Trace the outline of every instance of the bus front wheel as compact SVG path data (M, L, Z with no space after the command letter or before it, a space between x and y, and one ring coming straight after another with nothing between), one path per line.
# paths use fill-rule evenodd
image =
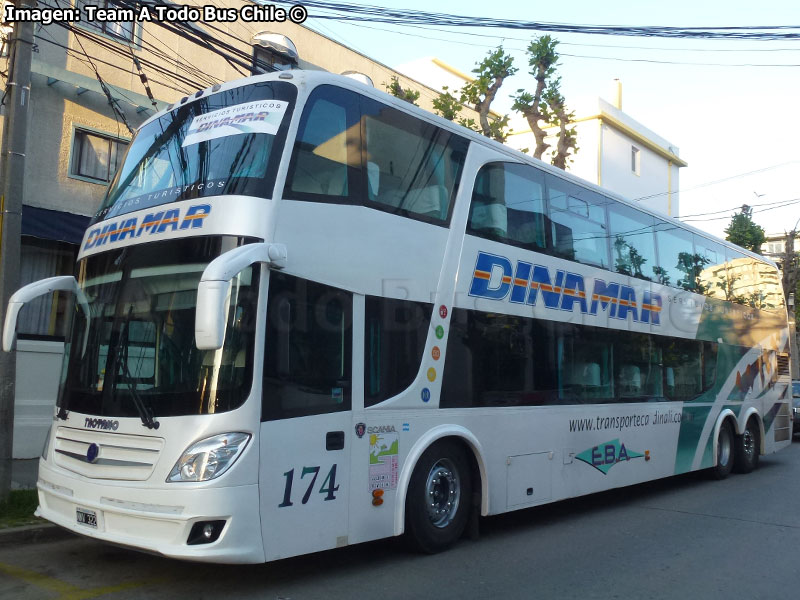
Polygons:
M730 422L726 419L721 425L719 430L717 442L717 459L716 464L711 470L712 476L716 479L720 480L726 478L732 470L734 462L734 434Z
M462 446L451 440L444 440L435 443L422 454L411 476L406 501L406 531L413 546L425 553L435 553L444 550L450 546L463 534L468 519L472 494L469 463Z
M742 435L736 439L736 456L735 461L737 473L750 473L758 467L760 451L760 431L758 423L755 418L750 418Z

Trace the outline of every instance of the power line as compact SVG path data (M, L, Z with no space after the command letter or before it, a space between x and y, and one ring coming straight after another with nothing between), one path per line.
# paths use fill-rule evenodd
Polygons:
M306 0L302 3L307 8L328 12L313 15L315 19L335 19L341 21L377 22L393 24L409 24L431 26L495 28L581 34L643 37L748 40L759 41L800 39L800 25L764 25L697 27L601 25L529 21L483 17L474 17L371 5L362 5L322 0ZM293 0L276 0L276 4L294 4Z

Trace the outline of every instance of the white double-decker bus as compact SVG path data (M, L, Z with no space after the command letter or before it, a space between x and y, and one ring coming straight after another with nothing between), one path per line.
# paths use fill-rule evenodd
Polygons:
M53 424L39 465L39 515L63 527L91 537L172 557L213 562L262 562L406 533L425 552L441 551L462 536L469 520L704 468L719 477L756 468L760 456L791 444L787 314L774 264L623 199L350 79L322 73L292 71L243 79L186 97L142 124L82 244L74 276L39 281L17 292L8 306L3 342L11 350L17 313L28 299L55 290L73 290L74 308Z

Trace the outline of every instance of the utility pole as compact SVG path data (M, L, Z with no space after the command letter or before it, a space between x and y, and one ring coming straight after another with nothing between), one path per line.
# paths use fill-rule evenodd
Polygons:
M797 229L800 219L798 219L791 231L786 234L781 268L782 274L782 285L789 312L791 355L791 375L793 380L800 377L800 358L798 354L795 317L795 308L797 284L800 277L800 264L798 264L798 255L794 248L797 235Z
M34 35L34 24L30 22L16 22L9 43L9 68L1 158L0 185L0 283L0 324L4 320L9 298L19 286L20 272L20 238L26 145L31 84L31 66ZM6 500L10 492L12 463L16 366L16 356L14 351L6 353L0 350L0 501ZM17 8L34 8L37 0L15 0Z

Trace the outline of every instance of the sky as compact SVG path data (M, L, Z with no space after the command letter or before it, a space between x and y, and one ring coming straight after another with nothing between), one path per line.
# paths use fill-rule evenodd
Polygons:
M613 102L613 79L623 81L623 112L677 147L689 166L680 170L680 218L721 238L732 216L744 203L753 207L753 219L769 233L780 233L795 226L800 214L800 40L778 41L700 40L571 34L555 34L561 59L558 68L568 105L579 105L599 96ZM704 27L735 26L800 26L800 3L793 1L746 2L734 0L725 3L679 0L669 2L572 0L568 2L445 0L434 2L419 0L347 0L352 3L464 15L569 24ZM431 55L468 74L490 50L501 44L514 58L520 72L505 82L493 109L510 112L510 96L519 88L533 89L524 50L530 40L543 32L486 28L432 28L314 18L315 8L309 8L308 26L393 68Z

